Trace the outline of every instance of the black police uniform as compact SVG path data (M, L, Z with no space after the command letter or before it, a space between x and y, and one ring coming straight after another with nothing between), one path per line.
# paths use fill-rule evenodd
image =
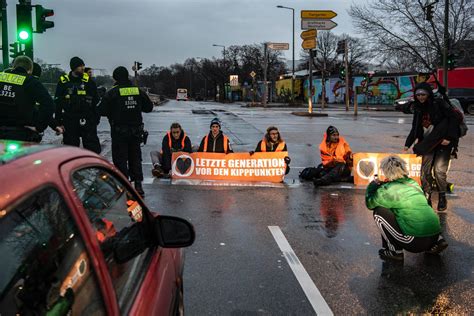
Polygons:
M102 116L107 116L111 126L112 148L112 157L114 165L128 178L136 183L143 181L141 149L140 145L142 141L143 125L142 112L147 113L153 111L153 104L147 94L127 80L127 81L119 83L106 93L101 102L100 107L100 112Z
M8 139L24 141L37 142L41 142L41 137L40 133L46 129L53 116L55 106L53 100L44 86L35 78L27 73L25 69L18 67L15 69L0 73L0 139ZM25 128L25 126L35 127L37 132Z
M85 72L82 77L74 77L70 71L69 75L62 75L57 86L55 95L56 105L55 122L57 126L64 126L65 130L63 140L64 145L80 146L80 140L82 137L82 143L84 148L99 154L101 152L101 148L97 133L97 126L100 120L100 116L98 112L97 104L99 100L98 97L96 84Z

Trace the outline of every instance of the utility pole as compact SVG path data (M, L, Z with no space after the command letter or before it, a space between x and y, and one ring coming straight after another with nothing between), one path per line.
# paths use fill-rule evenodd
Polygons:
M344 46L345 53L344 51L345 75L345 97L346 111L349 111L349 106L350 100L349 96L350 92L349 83L349 77L348 58L348 42L347 38L344 42L345 48Z
M263 98L262 102L264 107L266 107L267 101L268 86L267 81L267 76L268 60L267 53L268 47L267 49L267 44L265 41L264 46L264 89Z
M322 80L322 94L321 92L322 99L321 101L322 105L322 109L325 109L326 103L326 86L325 82L326 78L325 79L326 71L326 60L324 54L323 57L323 63Z
M313 92L313 80L312 73L313 55L313 51L311 48L309 51L309 89L308 108L308 113L310 113L311 115L313 108L312 104Z
M449 95L448 92L448 66L449 36L449 32L448 28L449 24L449 0L445 0L444 24L444 38L443 59L443 84L446 89L446 94Z
M9 50L8 33L7 12L7 1L5 0L1 0L0 4L1 8L1 17L2 39L2 44L1 42L2 48L3 70L7 69L10 63L9 62Z

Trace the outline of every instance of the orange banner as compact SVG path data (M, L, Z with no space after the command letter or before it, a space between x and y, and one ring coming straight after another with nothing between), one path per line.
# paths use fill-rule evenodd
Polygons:
M354 185L367 185L374 179L374 175L377 174L379 179L383 181L385 178L382 171L379 169L381 160L386 157L394 154L386 153L357 153L353 155L354 159L353 169L354 177ZM421 161L421 157L417 157L413 154L395 154L406 161L410 177L420 183Z
M248 153L233 153L229 154L211 153L190 153L179 152L172 155L172 179L179 179L221 180L236 181L263 182L283 182L286 168L284 157L288 156L287 152L256 153L252 155Z

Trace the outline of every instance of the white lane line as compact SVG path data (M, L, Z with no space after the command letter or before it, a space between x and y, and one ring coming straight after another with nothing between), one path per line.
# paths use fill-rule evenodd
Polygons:
M268 226L268 227L289 265L317 315L334 315L327 303L322 296L318 289L301 263L285 237L279 226Z

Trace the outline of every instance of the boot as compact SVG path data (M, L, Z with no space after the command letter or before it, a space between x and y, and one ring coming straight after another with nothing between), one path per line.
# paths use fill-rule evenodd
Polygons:
M439 195L439 199L437 208L438 212L445 212L447 208L447 204L446 193L444 192L440 192Z
M135 189L139 195L140 194L143 198L145 195L145 193L142 186L142 182L140 181L135 181L134 184Z
M432 207L431 193L425 193L425 196L429 205L430 206Z
M152 173L153 176L158 178L163 177L164 172L163 171L161 167L161 166L158 165L156 164L153 166Z

